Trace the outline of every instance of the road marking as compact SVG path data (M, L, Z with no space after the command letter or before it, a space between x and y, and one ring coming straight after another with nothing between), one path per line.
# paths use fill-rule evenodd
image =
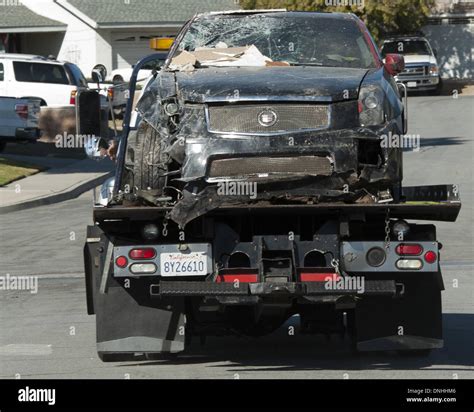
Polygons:
M84 273L69 273L65 274L43 274L37 275L39 279L59 279L78 278L84 278Z
M8 345L0 346L0 356L44 356L51 355L53 351L51 344L47 345L43 344L10 344Z

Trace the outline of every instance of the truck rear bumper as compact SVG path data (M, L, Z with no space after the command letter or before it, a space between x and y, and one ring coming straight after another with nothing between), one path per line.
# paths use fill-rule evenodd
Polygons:
M41 134L40 129L36 128L17 128L15 132L15 139L11 139L14 140L19 140L26 141L37 140L40 136Z
M397 287L394 280L374 280L370 281L365 281L364 289L346 288L328 289L326 282L303 282L273 283L269 282L244 284L224 283L185 281L165 281L155 284L150 284L150 295L156 297L165 296L169 297L216 296L279 296L283 297L302 296L338 296L342 295L365 296L383 296L392 297L397 294Z

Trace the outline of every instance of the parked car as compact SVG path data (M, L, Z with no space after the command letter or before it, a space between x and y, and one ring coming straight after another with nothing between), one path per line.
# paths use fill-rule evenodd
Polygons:
M153 69L159 71L164 64L167 57L167 53L162 53L159 59L148 64L144 66L144 68L139 71L138 82L147 79L153 73ZM117 69L112 71L108 77L107 75L106 81L113 82L114 84L127 83L129 82L132 75L133 70L134 66L128 68Z
M127 105L129 93L129 83L134 69L132 68L114 70L110 75L105 76L106 80L102 89L101 94L103 95L112 102L113 110L116 117L122 117ZM155 54L157 58L143 66L147 69L143 69L139 70L137 80L139 87L145 87L154 71L160 71L166 60L167 56L167 52L159 53ZM105 71L105 66L101 65L96 65L104 68ZM88 85L92 88L94 88L92 84Z
M435 52L427 39L421 36L397 36L385 40L381 48L381 52L383 57L391 53L403 54L405 61L405 70L396 76L396 80L405 84L410 90L430 91L438 95L441 89L441 79L439 73L439 68Z
M10 97L0 97L0 152L3 151L7 142L27 142L36 141L40 136L40 131L38 127L38 123L40 108L40 100L36 99L22 99Z
M0 77L0 95L12 97L32 97L40 99L41 106L58 107L70 106L75 104L75 96L79 87L88 87L86 79L78 66L72 63L55 60L36 55L16 54L0 54L0 73L4 72Z

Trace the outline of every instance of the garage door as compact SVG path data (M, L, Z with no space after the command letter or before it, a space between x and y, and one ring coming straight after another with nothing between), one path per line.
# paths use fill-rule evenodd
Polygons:
M151 38L155 36L129 36L131 35L117 38L113 41L113 69L129 68L146 55L153 53L149 46L150 37Z

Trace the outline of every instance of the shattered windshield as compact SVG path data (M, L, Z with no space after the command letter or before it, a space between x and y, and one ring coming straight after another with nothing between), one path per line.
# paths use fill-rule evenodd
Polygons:
M293 16L273 14L258 14L242 16L231 15L223 16L208 16L199 18L192 23L179 46L180 52L202 53L207 51L229 49L233 52L239 52L243 54L251 48L250 52L242 60L239 65L244 66L251 65L258 58L273 62L282 62L294 66L302 65L325 66L355 68L369 68L376 67L376 60L362 32L355 21L351 19L337 19L319 16L303 16L295 13ZM213 66L213 60L219 60L211 55L202 66Z

